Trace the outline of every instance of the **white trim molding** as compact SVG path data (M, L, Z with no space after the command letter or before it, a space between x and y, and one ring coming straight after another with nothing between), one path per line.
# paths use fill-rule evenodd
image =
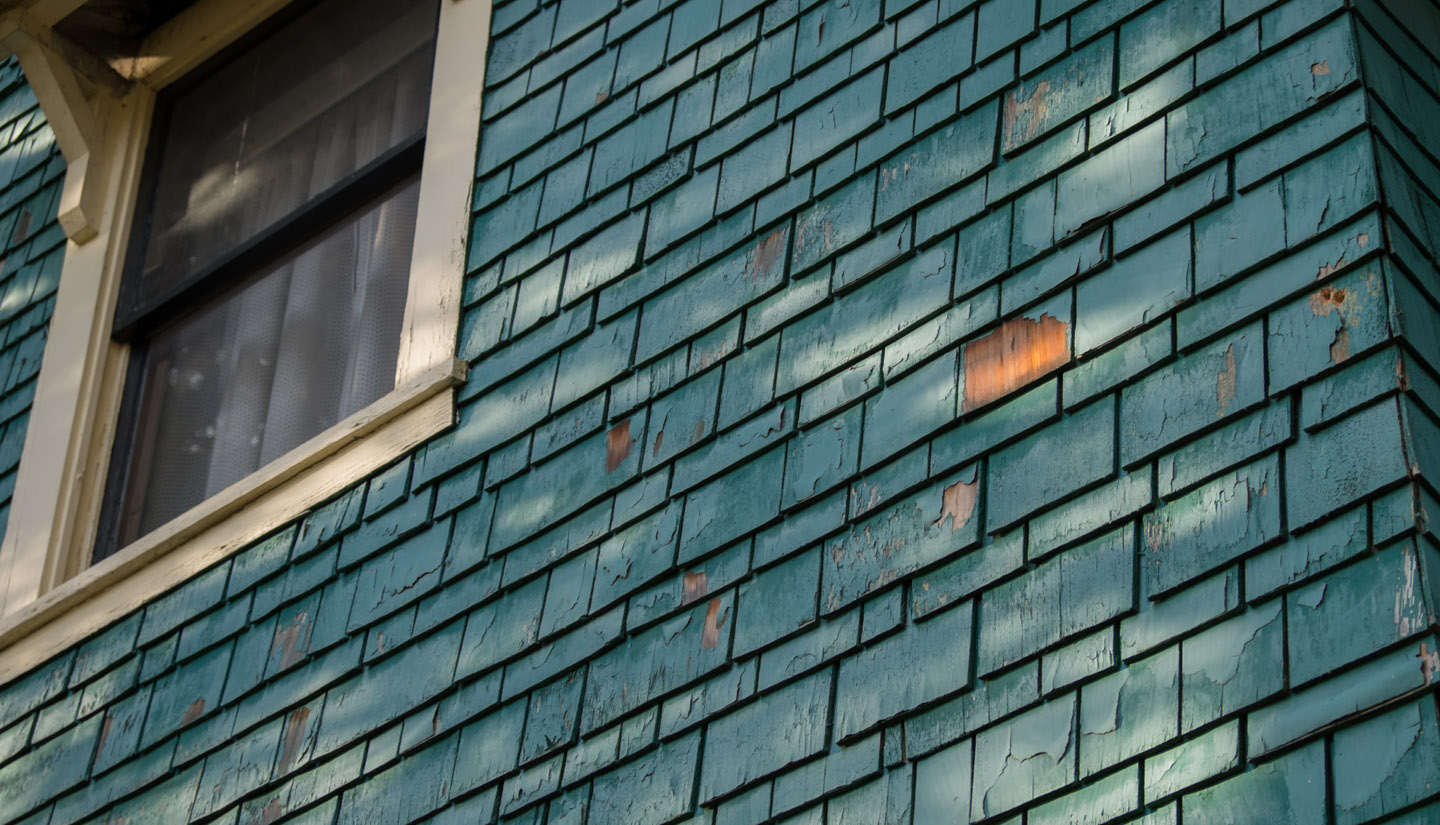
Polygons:
M359 481L454 423L454 386L464 379L464 365L454 358L491 7L491 0L438 0L441 7L411 275L394 391L202 504L94 566L89 566L128 359L126 347L112 340L111 328L155 96L292 0L200 0L150 34L135 58L98 67L53 45L48 28L81 4L80 0L31 0L0 17L0 46L17 54L69 163L59 216L69 239L0 558L0 684L14 677Z

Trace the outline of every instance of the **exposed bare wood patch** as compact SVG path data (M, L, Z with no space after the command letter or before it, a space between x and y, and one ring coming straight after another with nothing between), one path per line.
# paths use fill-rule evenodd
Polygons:
M197 698L187 709L183 715L181 721L182 725L187 725L203 716L206 708L206 701L202 698Z
M770 278L784 259L785 233L782 229L776 229L763 239L755 249L745 271L745 278L753 280L764 280Z
M630 420L626 419L613 427L607 434L606 445L606 473L614 472L630 455L632 443L630 435Z
M723 627L728 617L728 610L722 615L721 610L724 601L719 597L710 599L702 631L701 645L704 650L713 650L718 644L720 636L720 631Z
M964 347L964 387L962 409L967 412L1004 396L1039 377L1064 365L1070 360L1069 323L1043 313L1038 321L1024 316L1004 322L998 330Z
M1048 80L1043 80L1027 91L1023 85L1006 95L1003 114L1004 122L1004 150L1008 151L1017 145L1033 138L1045 120L1049 106L1049 94L1052 86Z
M1226 349L1224 366L1216 375L1217 418L1225 415L1236 396L1235 388L1236 384L1236 363L1233 343Z
M290 712L283 739L278 775L283 775L293 768L304 744L303 736L310 713L310 709L307 705Z
M311 627L307 611L301 611L295 615L289 624L277 628L272 646L272 653L279 653L279 669L288 668L297 663L308 654L308 650Z
M708 578L706 572L692 572L686 571L683 576L682 604L688 604L708 595Z
M952 532L961 529L973 515L978 496L978 482L969 482L959 481L943 489L941 516L934 522L935 526L941 526L949 518Z
M1320 61L1322 62L1313 63L1311 67L1312 75L1319 77L1329 75L1331 71L1328 61Z

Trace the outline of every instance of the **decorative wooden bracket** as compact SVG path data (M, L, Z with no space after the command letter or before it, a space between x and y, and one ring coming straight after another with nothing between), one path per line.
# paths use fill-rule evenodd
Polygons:
M123 95L126 82L104 62L70 43L33 15L14 10L0 19L0 47L14 53L47 118L68 166L57 217L68 237L79 245L97 236L105 208L107 168L103 129L105 94Z

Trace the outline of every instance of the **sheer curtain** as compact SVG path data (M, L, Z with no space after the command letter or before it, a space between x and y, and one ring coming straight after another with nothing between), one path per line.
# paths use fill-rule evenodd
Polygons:
M408 282L419 185L417 174L355 209L291 252L178 320L160 325L146 340L140 406L121 520L121 545L162 525L392 390ZM138 286L130 292L138 311L196 277L235 248L290 215L388 151L424 131L433 48L434 7L409 0L327 0L184 94L173 104Z
M154 529L384 395L393 388L419 187L418 180L411 180L237 292L152 339L146 359L147 400L142 409L142 428L151 430L148 466L143 468L142 509L137 535Z

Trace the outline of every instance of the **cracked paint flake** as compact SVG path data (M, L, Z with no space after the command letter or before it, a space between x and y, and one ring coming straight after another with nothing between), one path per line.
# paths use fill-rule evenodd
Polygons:
M1328 585L1327 583L1323 582L1307 590L1297 598L1297 603L1302 606L1312 609L1316 609L1323 603Z
M630 420L626 419L610 429L606 438L606 461L605 470L607 474L612 472L621 466L630 455L632 443L630 435Z
M965 346L963 374L964 389L962 411L968 412L1002 397L1070 361L1069 324L1046 313L1037 320L1022 316L1004 322L999 329Z
M1346 781L1336 783L1334 804L1341 810L1353 811L1369 803L1383 788L1421 738L1423 722L1418 704L1412 704L1393 711L1391 715L1369 722L1370 727L1387 722L1383 736L1373 736L1363 758L1345 759L1344 743L1337 741L1337 759L1348 765L1345 776Z

